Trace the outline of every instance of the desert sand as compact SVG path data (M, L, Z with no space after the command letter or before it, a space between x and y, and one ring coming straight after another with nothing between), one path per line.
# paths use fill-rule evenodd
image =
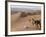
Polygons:
M34 15L28 15L24 17L23 18L20 12L16 13L15 13L11 15L11 30L12 32L19 31L30 31L37 30L41 30L41 28L39 24L38 26L34 24L33 26L32 22L32 18L36 20L37 20L41 19L41 15L37 13L39 15L34 14L36 15L32 14Z

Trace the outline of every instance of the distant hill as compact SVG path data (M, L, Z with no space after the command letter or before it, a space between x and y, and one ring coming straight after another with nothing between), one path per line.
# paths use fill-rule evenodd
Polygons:
M18 13L19 12L23 14L24 13L25 15L25 13L29 15L40 14L42 13L40 12L42 11L38 10L33 11L33 10L29 12L27 11L11 11L11 14Z

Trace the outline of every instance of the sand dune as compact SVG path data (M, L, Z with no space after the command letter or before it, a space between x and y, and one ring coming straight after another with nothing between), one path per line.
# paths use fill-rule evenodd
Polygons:
M27 14L29 15L25 14L27 16L23 17L22 18L22 13L20 11L19 13L15 13L11 15L11 31L27 31L36 30L40 30L41 28L39 25L37 28L37 25L33 25L32 22L32 18L37 19L37 20L41 19L41 15L40 14L36 15L37 14L33 15L35 14L31 15Z

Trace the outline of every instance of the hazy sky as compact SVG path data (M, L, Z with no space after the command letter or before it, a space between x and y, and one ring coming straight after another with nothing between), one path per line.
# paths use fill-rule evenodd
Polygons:
M35 11L36 10L41 10L41 6L37 6L25 5L11 5L11 10L14 11L29 11L29 12L33 10Z

